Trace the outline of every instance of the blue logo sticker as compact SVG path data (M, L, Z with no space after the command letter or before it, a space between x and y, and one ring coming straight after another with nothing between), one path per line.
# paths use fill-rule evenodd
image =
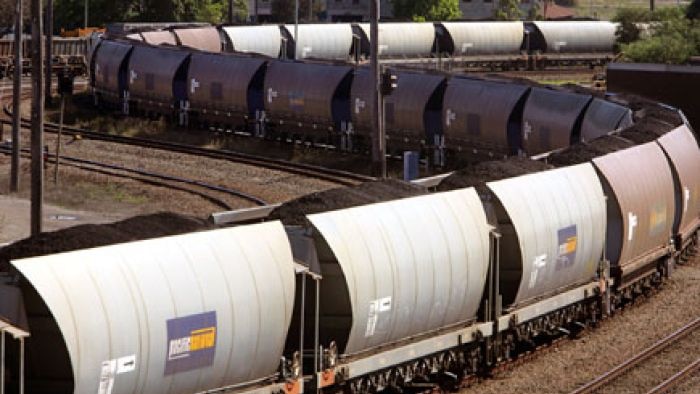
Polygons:
M577 229L575 224L558 230L558 240L559 250L555 269L558 270L567 268L573 265L575 260L577 248Z
M167 357L165 365L165 375L178 373L212 365L214 360L216 344L216 336L217 324L215 311L212 311L178 318L167 320Z

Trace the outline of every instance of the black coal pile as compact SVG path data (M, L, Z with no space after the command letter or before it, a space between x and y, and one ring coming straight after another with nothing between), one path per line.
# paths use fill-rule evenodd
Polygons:
M269 218L281 220L285 225L305 225L305 215L310 214L346 208L427 194L427 190L420 186L398 180L388 179L363 183L356 186L331 189L325 191L313 193L288 202L283 204L272 212Z
M482 162L454 172L453 174L443 180L437 188L440 191L445 191L479 186L484 183L546 170L554 168L553 166L545 163L527 158L517 157L511 157L504 160Z
M211 227L206 221L196 218L173 213L162 213L138 216L114 223L98 225L90 224L77 226L53 232L48 232L21 240L0 249L0 271L7 271L11 260L45 255L152 238L174 235L203 230Z
M548 157L548 162L557 167L573 165L587 162L597 157L634 146L634 142L619 136L604 136L590 141L573 145L562 151L554 153Z

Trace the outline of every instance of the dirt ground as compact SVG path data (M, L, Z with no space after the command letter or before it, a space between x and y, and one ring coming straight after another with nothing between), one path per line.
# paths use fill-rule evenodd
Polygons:
M568 393L624 361L692 320L700 315L700 256L696 256L692 262L678 268L659 292L603 322L599 328L584 333L579 339L561 342L551 351L537 356L532 360L467 389L463 393L488 394L517 393ZM647 392L642 387L629 385L615 392L623 394ZM684 391L686 386L680 391L696 393L700 390L697 385L692 391Z

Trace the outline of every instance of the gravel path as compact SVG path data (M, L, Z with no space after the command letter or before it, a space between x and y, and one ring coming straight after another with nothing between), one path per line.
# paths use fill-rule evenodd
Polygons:
M602 323L599 328L584 333L580 339L562 342L551 351L536 357L531 361L500 374L494 378L480 383L464 391L470 393L496 394L511 393L567 393L612 368L675 330L700 315L700 257L696 257L693 261L677 269L661 290L648 299L640 302ZM615 392L636 393L641 391L637 386L627 388ZM700 386L696 385L693 390L687 392L697 393ZM700 349L700 344L695 348Z

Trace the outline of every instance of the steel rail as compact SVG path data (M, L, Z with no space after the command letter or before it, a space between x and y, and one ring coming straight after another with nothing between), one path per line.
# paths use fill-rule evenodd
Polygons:
M88 139L110 142L180 153L189 154L240 163L280 171L322 180L346 186L350 186L377 179L369 176L307 164L293 162L227 150L221 150L205 148L184 144L172 142L139 137L129 137L98 132L70 126L63 126L63 133L70 135L80 135ZM59 127L56 123L45 122L45 131L55 133ZM22 122L23 127L29 127L29 120L23 117ZM6 104L4 111L7 116L11 116L12 112ZM2 123L8 123L4 119Z
M580 394L591 393L603 387L607 384L615 380L643 362L653 356L685 337L700 327L700 317L685 325L666 337L654 343L654 344L605 373L584 385L571 392L571 394Z
M209 190L223 193L255 203L257 205L268 205L265 200L237 190L215 185L200 181L143 170L112 164L98 162L90 160L67 156L61 156L62 164L88 171L99 173L105 175L135 180L144 183L156 186L164 187L189 193L203 198L225 209L231 209L230 205L221 199L193 189L171 184L174 183L180 183L198 187ZM7 147L0 147L0 153L7 154L11 154ZM52 154L47 157L55 162L55 155ZM25 149L23 153L26 157L27 153Z
M676 386L691 376L696 370L700 369L700 358L688 365L683 369L672 376L660 384L648 391L647 394L653 394L664 393L668 391Z

